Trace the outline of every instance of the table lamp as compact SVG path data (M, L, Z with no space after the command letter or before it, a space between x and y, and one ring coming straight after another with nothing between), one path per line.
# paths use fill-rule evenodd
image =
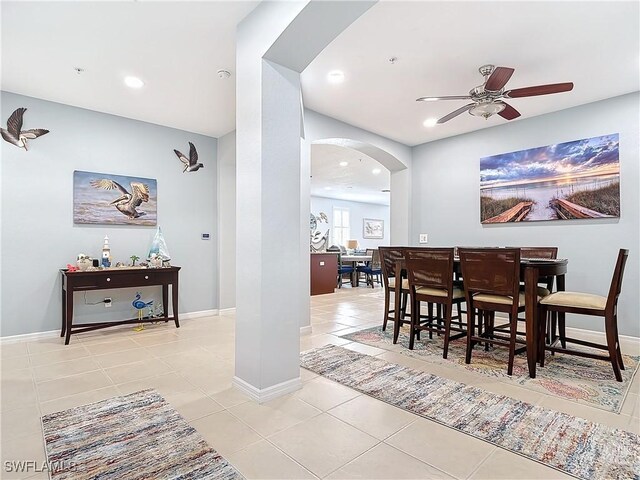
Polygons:
M347 248L351 250L356 250L358 247L358 241L356 240L348 240L347 243Z

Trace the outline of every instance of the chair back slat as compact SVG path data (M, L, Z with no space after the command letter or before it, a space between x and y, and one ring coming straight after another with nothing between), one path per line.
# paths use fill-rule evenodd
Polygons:
M629 250L620 248L617 260L609 292L605 309L609 310L615 307L621 291L623 276L626 264L628 258Z
M557 259L558 247L520 247L520 252L521 258L534 258Z
M392 278L396 276L396 262L404 259L404 255L405 247L379 247L378 250L380 255L383 277L386 279Z
M405 252L405 256L407 268L409 283L412 288L419 287L426 287L452 291L453 279L453 272L454 252L453 248L408 248Z
M472 249L460 248L459 253L461 262L464 287L470 294L483 293L495 295L510 296L517 300L519 291L520 273L520 248L490 248Z
M372 259L370 263L370 266L372 270L380 270L381 268L381 264L380 253L378 249L372 249Z

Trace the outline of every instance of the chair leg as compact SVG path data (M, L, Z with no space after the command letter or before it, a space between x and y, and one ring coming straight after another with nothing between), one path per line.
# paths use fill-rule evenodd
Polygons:
M615 318L605 317L605 329L608 349L610 357L616 380L622 383L622 378L620 370L618 363L618 352L615 331Z
M470 364L471 360L472 351L473 345L472 337L475 331L475 320L476 312L474 307L468 305L467 310L467 343L465 359L465 364Z
M416 319L416 310L419 311L419 306L419 302L414 299L412 294L411 303L411 307L410 328L410 332L409 349L413 351L414 345L414 341L416 333L416 322L420 318ZM416 304L418 304L418 306L416 309Z
M449 304L445 306L444 305L445 324L443 357L445 360L447 357L450 338L450 330L452 318L452 305Z
M618 331L617 322L617 316L614 317L615 323L615 336L617 348L618 362L619 366L621 370L625 370L625 369L621 353L620 346Z
M545 334L547 339L552 339L552 333L543 331L546 328L551 328L552 321L548 317L547 312L547 308L543 305L539 304L537 310L538 341L538 345L537 356L539 361L540 367L544 367L545 357Z
M517 327L517 313L509 315L510 331L509 357L508 362L508 375L511 376L513 372L513 366L515 354L516 337Z
M558 326L559 336L562 347L566 349L566 337L565 322L565 318L566 314L563 312L558 312Z
M385 293L384 314L382 331L386 331L387 323L389 315L390 292L390 290L386 288L385 289Z

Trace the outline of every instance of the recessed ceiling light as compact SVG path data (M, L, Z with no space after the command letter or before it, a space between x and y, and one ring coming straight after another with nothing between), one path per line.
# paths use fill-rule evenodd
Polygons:
M328 187L323 188L326 190L332 190L332 187L326 186Z
M129 76L125 77L124 82L128 87L136 89L142 88L144 86L144 82L139 78L134 76Z
M379 168L374 168L372 171L373 174L376 175L380 174L381 173L381 169Z
M339 164L341 167L345 167L348 166L348 162L346 161L343 161L339 162Z
M338 70L335 70L328 73L327 78L329 82L335 84L341 83L345 80L345 75L342 71Z
M424 126L428 128L435 126L437 123L437 118L427 118L423 123Z

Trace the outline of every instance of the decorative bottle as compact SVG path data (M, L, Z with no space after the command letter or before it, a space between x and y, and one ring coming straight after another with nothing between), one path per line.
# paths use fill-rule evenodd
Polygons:
M102 251L102 266L106 268L111 266L111 256L108 236L106 235L105 235L103 248Z

